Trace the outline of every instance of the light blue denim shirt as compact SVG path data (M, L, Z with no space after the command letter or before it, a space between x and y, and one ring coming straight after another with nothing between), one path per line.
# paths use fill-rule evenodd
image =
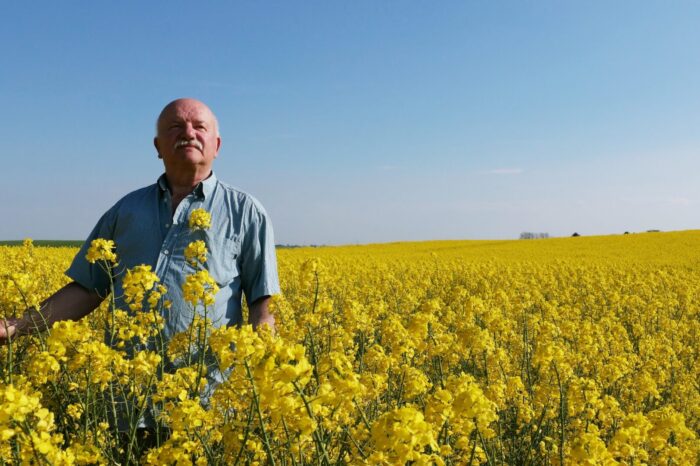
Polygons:
M109 293L109 278L98 264L90 264L85 257L91 241L97 238L111 239L115 242L119 265L116 270L115 293L117 307L127 310L122 298L122 278L126 269L142 264L150 265L168 290L166 298L172 302L164 331L166 339L178 332L184 331L192 321L193 308L183 300L182 287L186 276L196 271L185 259L184 250L189 243L198 239L204 240L209 251L208 259L204 265L220 287L214 306L207 309L207 315L216 326L240 324L242 319L241 301L243 292L249 304L264 296L280 293L272 226L266 212L257 200L250 195L220 182L213 174L199 184L192 193L182 200L173 213L171 197L164 174L155 184L130 193L120 200L102 216L65 274L79 284L104 296ZM202 208L211 214L212 226L205 231L191 231L187 225L191 210Z

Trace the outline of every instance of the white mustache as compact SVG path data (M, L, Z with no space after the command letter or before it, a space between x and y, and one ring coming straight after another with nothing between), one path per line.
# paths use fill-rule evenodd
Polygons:
M178 141L177 141L175 145L175 149L182 147L189 146L195 147L201 151L203 149L202 145L199 141L195 140L189 140L183 139Z

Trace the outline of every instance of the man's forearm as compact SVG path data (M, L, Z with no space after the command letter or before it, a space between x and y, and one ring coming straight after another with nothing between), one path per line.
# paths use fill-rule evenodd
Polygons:
M275 321L274 317L269 310L269 304L271 300L270 296L265 296L260 298L253 303L249 305L249 322L255 330L261 325L266 325L270 327L270 329L274 334L275 328Z
M78 320L93 311L104 300L96 292L90 291L73 281L65 286L41 303L39 310L28 310L23 317L14 321L17 333L22 334L30 334L42 331L52 326L54 322L65 320Z

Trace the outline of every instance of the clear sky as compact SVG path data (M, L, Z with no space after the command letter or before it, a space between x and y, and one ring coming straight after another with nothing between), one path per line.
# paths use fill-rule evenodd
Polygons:
M0 32L0 124L2 175L0 186L0 239L83 239L103 212L129 191L153 183L163 170L152 144L155 120L164 103L186 95L206 101L218 116L224 143L214 168L219 178L256 196L271 214L278 244L337 244L433 239L517 238L522 231L547 232L552 236L700 228L700 2L591 1L251 1L4 2Z

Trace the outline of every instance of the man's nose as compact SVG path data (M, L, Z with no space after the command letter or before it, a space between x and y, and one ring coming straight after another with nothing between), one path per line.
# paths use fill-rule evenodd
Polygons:
M188 139L194 139L195 137L195 130L193 125L189 123L187 123L184 127L184 132L183 130L184 136Z

